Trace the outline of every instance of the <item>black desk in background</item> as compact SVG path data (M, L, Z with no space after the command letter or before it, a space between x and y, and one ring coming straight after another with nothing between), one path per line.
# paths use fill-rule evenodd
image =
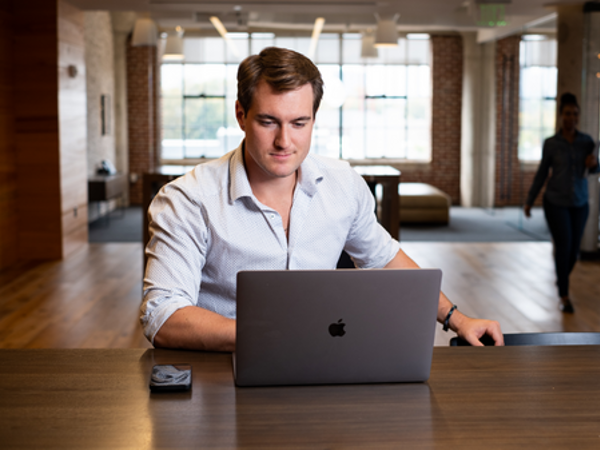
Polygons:
M124 174L119 173L112 175L94 175L88 179L88 201L91 202L107 201L113 199L118 198L124 195L127 189L127 176Z
M120 200L122 205L126 192L127 192L128 180L126 175L121 173L110 175L95 175L89 178L88 179L88 203L98 203L98 213L100 216L100 203L112 200ZM107 213L106 218L110 217Z
M365 180L368 184L374 196L377 198L375 190L377 184L382 186L381 213L378 218L383 227L388 231L393 238L399 239L400 220L399 211L399 187L401 172L391 166L383 165L374 165L372 166L353 166L354 170L358 172Z

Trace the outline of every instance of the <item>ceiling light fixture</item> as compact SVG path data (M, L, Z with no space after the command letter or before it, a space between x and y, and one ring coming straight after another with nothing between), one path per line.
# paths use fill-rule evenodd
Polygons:
M228 33L225 27L218 17L212 15L209 19L212 24L219 33L226 43L232 53L236 58L240 59L240 54L238 50L233 41L229 38Z
M132 37L131 46L156 46L158 38L157 27L153 20L148 17L143 17L137 19L135 23Z
M325 18L319 17L315 21L312 33L308 55L309 59L314 59L319 38L323 28L325 22Z
M362 33L361 58L378 58L378 49L374 46L375 42L375 36L372 29L368 29Z
M174 33L168 34L167 36L165 48L163 56L163 60L180 61L184 59L183 46L183 36L184 30L179 26L177 26Z
M383 16L376 13L375 15L377 19L377 29L375 39L375 47L394 47L398 45L398 35L396 25L396 21L400 14L387 15Z

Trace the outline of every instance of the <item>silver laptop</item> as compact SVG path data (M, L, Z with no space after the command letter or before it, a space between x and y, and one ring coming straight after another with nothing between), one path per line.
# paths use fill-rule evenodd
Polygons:
M235 384L241 386L296 385L319 384L402 382L423 382L429 378L442 273L440 269L374 269L366 270L351 269L345 270L293 271L242 271L237 274L237 291L236 350L233 356Z

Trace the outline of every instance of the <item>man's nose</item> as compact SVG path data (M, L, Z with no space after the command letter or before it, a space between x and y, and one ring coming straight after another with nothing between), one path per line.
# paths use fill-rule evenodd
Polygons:
M290 132L286 126L284 125L283 125L279 127L275 140L275 146L282 149L287 148L290 144Z

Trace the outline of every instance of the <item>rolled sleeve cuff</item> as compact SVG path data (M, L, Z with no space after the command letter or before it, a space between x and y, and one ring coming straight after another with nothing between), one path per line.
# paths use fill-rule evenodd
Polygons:
M398 241L394 239L390 239L390 242L384 247L385 251L384 252L380 252L376 258L365 261L358 266L363 269L384 268L397 254L400 251L401 247Z
M158 298L146 300L143 304L141 310L142 314L140 319L144 334L149 341L154 345L154 339L156 334L172 314L178 310L188 306L194 306L190 302L182 298L173 297L168 299L159 296Z
M394 259L398 253L400 251L401 247L398 241L394 239L391 239L391 243L388 246L389 253L388 254L385 258L382 258L382 261L377 263L378 264L374 267L384 267Z

